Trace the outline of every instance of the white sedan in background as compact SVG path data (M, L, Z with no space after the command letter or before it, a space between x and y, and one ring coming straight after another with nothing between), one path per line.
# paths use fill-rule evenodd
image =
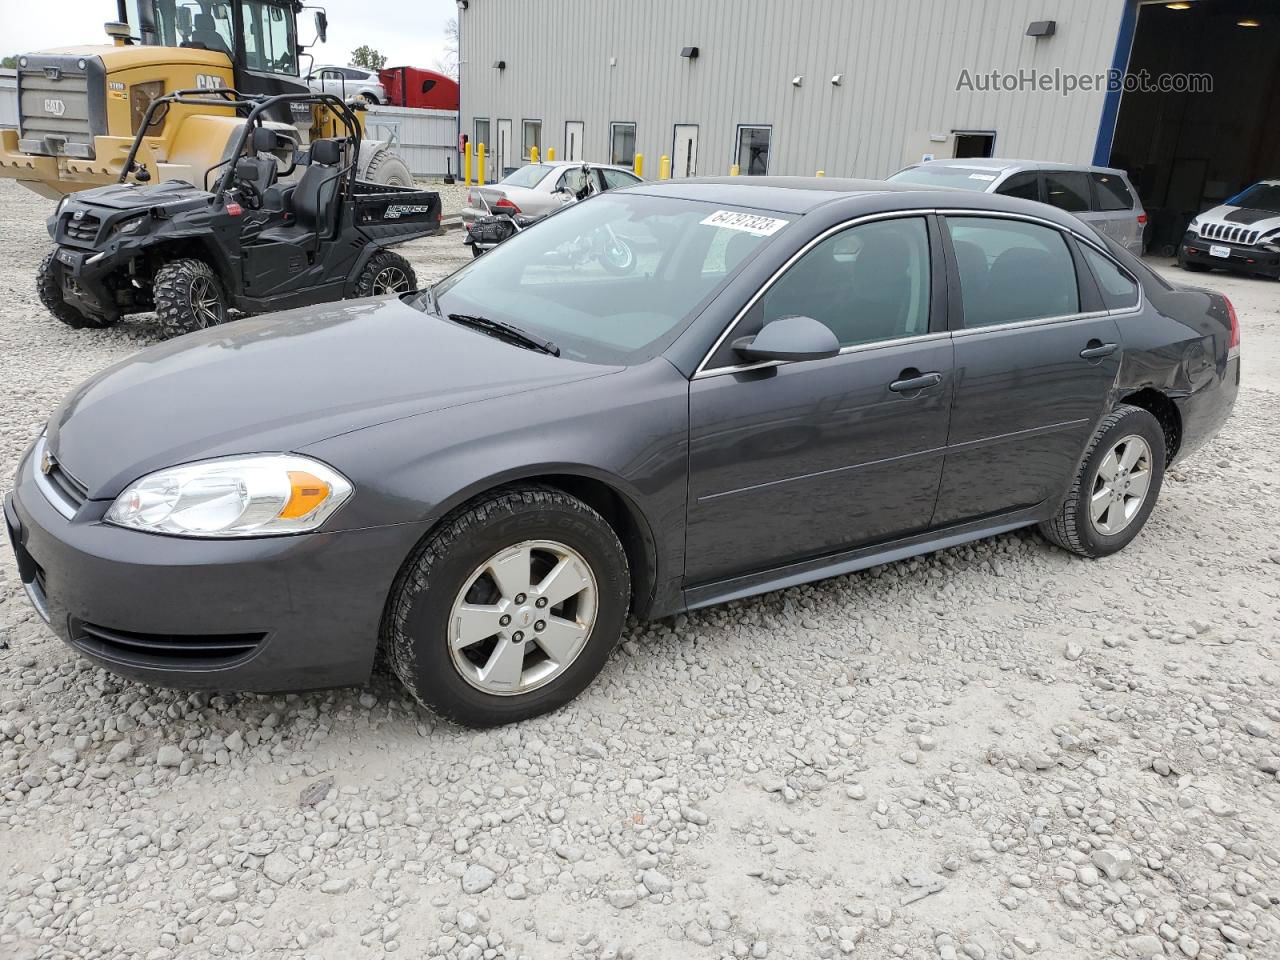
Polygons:
M373 105L387 103L387 93L377 72L360 67L328 65L316 67L306 78L308 85L317 92L329 93L346 100L358 97Z
M492 213L502 213L537 218L550 214L567 202L566 193L580 194L588 183L597 192L634 185L643 181L630 170L620 166L584 163L578 161L558 161L524 165L494 184L469 188L466 206L461 215L465 224Z

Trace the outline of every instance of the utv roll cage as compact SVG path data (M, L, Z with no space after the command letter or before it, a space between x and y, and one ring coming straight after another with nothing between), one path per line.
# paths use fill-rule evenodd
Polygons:
M245 121L227 158L206 170L206 175L225 163L226 167L213 191L217 200L233 185L235 174L235 160L240 157L254 129L261 126L261 116L278 105L301 103L323 106L334 113L347 129L346 137L351 143L350 161L344 175L349 179L348 192L354 192L358 173L361 136L361 124L353 109L345 102L332 94L315 92L268 95L243 94L230 88L180 90L157 98L148 105L117 181L125 184L130 174L140 170L145 176L135 177L140 183L151 179L146 170L136 163L137 154L152 124L175 103L218 109L234 109Z

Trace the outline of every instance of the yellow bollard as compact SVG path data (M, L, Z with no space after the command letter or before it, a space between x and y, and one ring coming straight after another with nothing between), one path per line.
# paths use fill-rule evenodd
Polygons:
M539 163L539 152L538 147L535 145L531 147L530 156L530 161L533 165Z
M485 182L486 148L484 143L480 143L477 148L477 185L484 186Z
M472 185L472 166L473 152L471 143L468 139L464 147L463 166L464 164L464 185L468 187Z
M740 166L736 163L731 165L729 172L730 176L740 176Z
M643 178L643 155L639 153L634 154L633 167L633 171L637 177Z
M815 175L818 177L825 177L825 171L823 170L818 170Z
M659 180L665 180L670 179L671 175L671 161L669 156L664 155L660 157L659 174Z
M556 152L554 147L549 147L547 151L547 162L554 163L556 158Z

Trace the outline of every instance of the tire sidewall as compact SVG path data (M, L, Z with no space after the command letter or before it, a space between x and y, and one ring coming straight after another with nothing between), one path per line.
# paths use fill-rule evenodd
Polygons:
M1081 503L1078 513L1078 536L1093 556L1105 556L1121 550L1136 538L1143 529L1159 497L1165 472L1166 452L1163 431L1158 421L1147 411L1135 408L1108 427L1099 438L1085 466L1083 481L1080 486ZM1144 501L1137 515L1121 532L1110 536L1102 534L1094 527L1089 507L1089 501L1101 463L1114 446L1128 436L1138 436L1146 441L1151 452L1151 481Z
M612 530L593 514L553 504L523 504L505 510L450 545L432 563L427 585L412 596L408 612L399 626L407 636L413 653L412 671L418 696L441 714L470 725L485 726L511 723L553 710L579 695L603 668L613 650L624 626L629 596L629 575L624 556ZM527 694L508 696L488 694L470 685L459 673L448 650L448 622L456 596L473 571L504 548L529 540L556 540L574 549L583 557L595 576L598 596L596 620L583 650L566 670L549 683Z
M393 266L400 268L405 274L411 292L418 289L416 274L409 262L400 255L392 251L382 250L371 256L359 274L356 286L356 297L389 296L400 296L396 294L381 294L373 292L373 285L376 278L383 269Z

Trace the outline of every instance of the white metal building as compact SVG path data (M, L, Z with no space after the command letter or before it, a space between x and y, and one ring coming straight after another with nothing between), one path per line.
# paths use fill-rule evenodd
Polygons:
M645 176L657 176L660 156L672 156L674 175L725 175L735 163L743 173L885 176L920 158L981 155L1122 165L1130 170L1149 210L1194 211L1265 175L1280 174L1280 3L1268 0L624 0L459 0L462 131L489 148L491 171L519 166L533 144L556 149L558 157L629 163L636 151L645 155ZM1212 92L1108 90L1108 71L1137 73L1145 68L1157 84L1162 74L1208 73Z

